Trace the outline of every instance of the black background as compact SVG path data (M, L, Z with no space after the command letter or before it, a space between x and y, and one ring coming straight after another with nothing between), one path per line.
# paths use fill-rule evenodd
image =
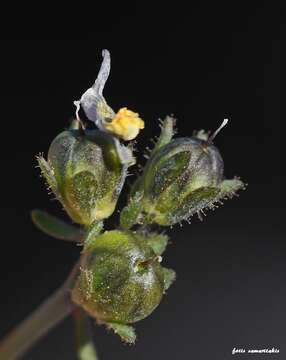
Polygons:
M1 130L0 144L1 182L1 249L0 256L1 292L1 308L0 335L4 335L38 305L62 283L81 250L70 244L52 239L39 232L31 223L29 213L32 208L43 208L65 217L58 202L50 201L34 157L40 152L46 153L53 138L67 126L74 111L73 103L94 81L101 62L101 49L106 48L111 51L112 59L111 75L105 89L105 97L115 111L124 106L139 112L147 127L138 138L138 161L143 162L143 145L150 145L149 138L159 133L157 119L173 112L178 119L178 136L189 136L194 129L215 129L226 116L231 121L215 141L224 158L226 178L238 175L249 184L239 198L228 201L214 213L210 212L201 224L198 219L169 231L172 241L164 258L164 264L177 270L177 279L160 305L150 317L137 324L138 343L131 347L122 344L116 336L107 333L103 327L95 327L95 338L101 359L185 359L208 360L286 358L285 336L286 332L286 285L285 281L286 257L284 194L285 184L285 146L286 20L285 7L263 2L240 5L210 5L200 2L185 9L175 5L158 9L133 9L127 14L123 9L109 13L95 14L94 22L78 29L76 18L72 18L68 27L53 28L53 18L49 20L49 28L56 31L43 34L44 26L38 18L34 28L19 27L17 40L2 40L0 66ZM75 359L72 321L67 319L34 348L24 359ZM280 355L230 355L233 348L279 348ZM116 226L116 216L108 225Z

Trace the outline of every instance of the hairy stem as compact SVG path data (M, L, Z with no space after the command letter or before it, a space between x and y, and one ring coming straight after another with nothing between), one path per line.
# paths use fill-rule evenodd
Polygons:
M26 352L51 329L71 313L75 306L71 303L70 296L70 290L74 282L75 276L77 275L79 264L76 264L65 283L53 294L48 298L15 329L0 342L0 360L15 360L20 358Z

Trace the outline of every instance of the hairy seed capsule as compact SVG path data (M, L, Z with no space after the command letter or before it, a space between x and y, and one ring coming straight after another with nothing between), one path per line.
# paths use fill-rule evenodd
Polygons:
M160 302L164 292L170 284L170 274L174 280L174 271L163 268L160 264L161 257L157 255L148 244L145 238L139 236L134 233L115 230L113 231L107 231L90 241L88 247L84 252L80 274L72 294L72 298L74 302L84 308L87 312L98 320L104 322L114 322L128 324L136 322L146 317L157 307Z
M193 137L194 138L181 138L173 140L159 151L150 161L143 185L144 190L143 205L144 212L147 214L147 222L163 225L171 225L183 220L204 209L225 196L233 194L234 191L243 186L242 182L236 179L233 180L233 186L227 194L225 191L223 177L223 160L217 148L213 145L204 140Z
M127 164L122 165L113 137L101 131L87 131L83 132L79 130L67 130L58 135L51 144L48 154L48 162L41 157L38 158L42 172L56 196L61 202L69 215L76 222L88 226L95 221L99 221L110 216L113 212L125 178L127 173Z
M123 210L121 216L121 224L123 228L130 228L137 223L155 223L165 226L169 226L188 219L197 212L198 216L206 208L213 208L215 203L225 198L233 196L236 191L245 186L239 179L225 180L223 160L218 150L212 143L213 138L227 122L226 119L219 129L210 137L205 132L201 131L195 136L187 138L178 138L171 141L172 125L172 118L167 118L163 124L161 135L144 169L142 177L138 179L132 189L129 203Z

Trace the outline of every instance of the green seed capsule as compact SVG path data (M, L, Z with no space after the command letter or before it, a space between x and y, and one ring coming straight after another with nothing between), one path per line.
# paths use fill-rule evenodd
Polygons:
M107 134L100 131L84 131L74 129L65 131L58 135L51 144L48 154L48 162L41 157L38 158L42 173L56 196L61 202L67 212L74 221L87 227L95 221L99 221L109 216L113 213L119 195L126 176L128 165L122 164L114 138Z
M217 195L219 191L218 187L222 180L223 174L223 161L217 149L212 145L209 146L201 140L194 138L181 138L172 141L158 152L150 162L146 176L144 179L144 210L147 214L148 222L156 222L162 225L168 225L179 221L193 211L198 211L203 203L210 200Z
M223 160L217 148L213 145L212 140L221 127L209 138L205 132L201 131L195 136L188 138L179 138L172 140L170 135L171 119L167 118L163 124L161 136L146 165L142 176L134 185L127 207L122 211L121 220L122 227L129 228L136 223L155 223L166 226L175 224L183 220L187 220L196 212L199 216L204 208L213 208L215 203L227 197L231 197L235 192L244 186L242 182L236 178L232 180L224 180L224 167ZM223 126L227 123L224 121Z
M146 317L157 307L161 300L164 292L171 283L174 278L174 271L163 268L160 264L161 257L155 253L144 237L138 235L134 233L115 230L113 231L108 231L88 241L88 246L85 250L82 263L80 274L72 294L72 298L75 303L84 308L87 312L98 320L104 322L112 322L126 324L130 324L138 321ZM162 243L162 237L158 239Z

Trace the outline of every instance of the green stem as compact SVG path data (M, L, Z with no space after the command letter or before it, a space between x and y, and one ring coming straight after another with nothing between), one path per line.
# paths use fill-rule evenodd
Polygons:
M39 340L45 335L56 325L71 313L75 306L72 303L70 297L70 290L74 282L75 277L77 274L79 265L76 264L66 282L53 294L47 299L32 313L15 329L0 342L0 360L13 360L18 359L34 345Z
M73 316L75 325L75 330L77 350L77 355L79 360L99 360L98 356L92 337L89 321L89 318L85 311L80 308L76 308L73 312Z

